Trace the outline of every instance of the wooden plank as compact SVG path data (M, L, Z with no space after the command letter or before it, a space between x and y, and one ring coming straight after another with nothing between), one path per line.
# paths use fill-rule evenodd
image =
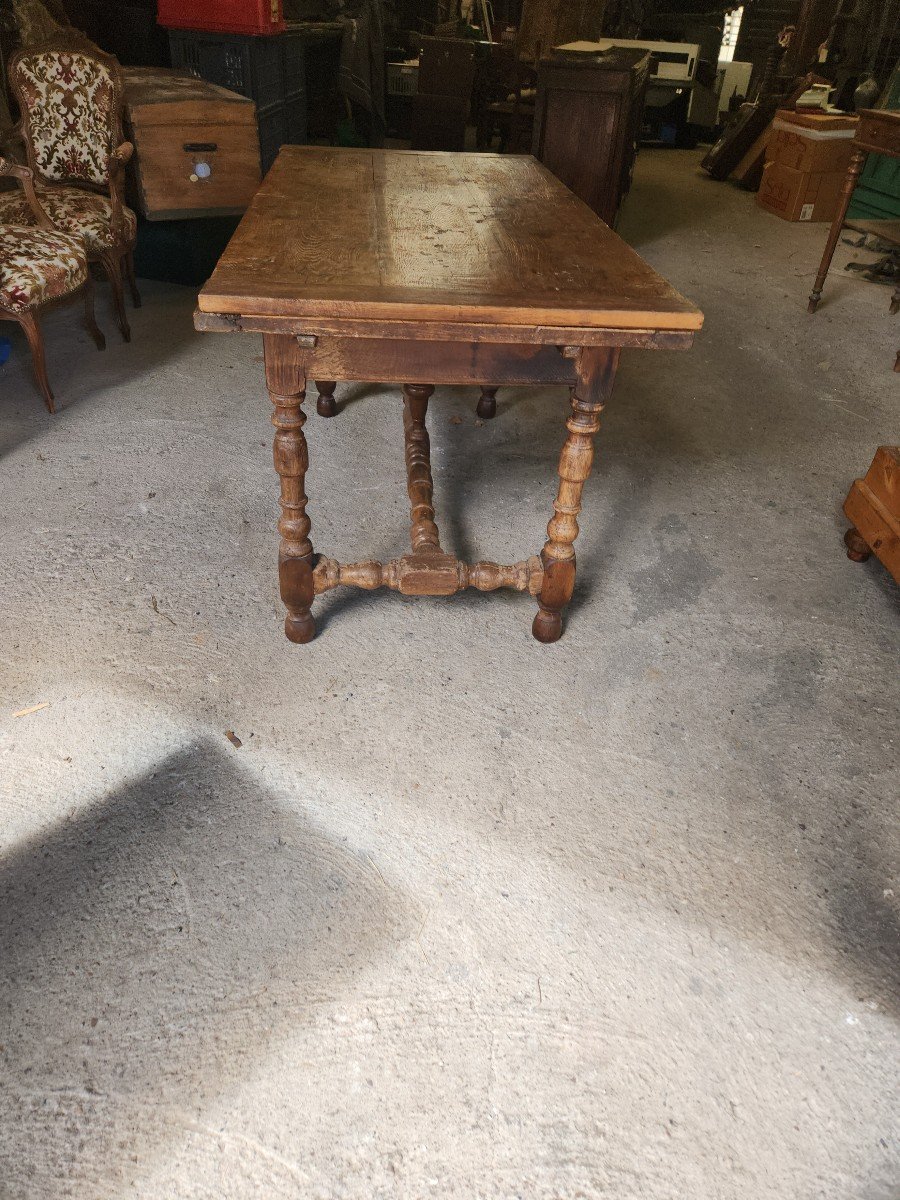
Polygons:
M749 190L756 190L761 180L766 150L773 131L771 121L745 153L731 172L729 178L739 185Z
M125 67L126 101L129 114L133 119L137 115L142 125L168 125L173 123L198 122L208 119L211 111L216 113L217 122L255 125L256 120L255 103L245 96L179 71L157 68Z
M875 236L896 245L900 245L900 219L870 219L847 217L844 223L845 227L853 229L866 235Z
M695 331L702 325L702 314L681 296L542 166L527 156L427 153L309 147L284 147L198 301L202 312L338 318L353 318Z

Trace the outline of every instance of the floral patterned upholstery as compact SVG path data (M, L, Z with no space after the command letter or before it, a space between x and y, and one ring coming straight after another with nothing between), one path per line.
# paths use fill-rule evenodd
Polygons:
M11 70L11 82L19 97L24 116L26 137L31 147L36 175L44 180L58 182L77 180L103 186L108 183L110 155L115 148L113 141L117 124L115 79L109 66L84 52L40 51L22 52Z
M84 251L76 238L55 231L49 232L36 228L0 224L0 308L19 314L48 301L57 299L75 290L87 281L88 266Z
M108 197L71 187L37 188L39 201L56 229L83 240L89 257L94 257L116 245L112 227L112 206ZM34 217L22 191L0 193L0 222L21 225L34 224ZM136 218L133 211L123 206L126 241L133 242L136 235Z

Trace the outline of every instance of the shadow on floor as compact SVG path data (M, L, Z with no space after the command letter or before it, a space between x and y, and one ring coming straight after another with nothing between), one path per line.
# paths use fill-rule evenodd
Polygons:
M235 751L204 742L180 752L39 839L0 860L0 994L4 1096L0 1104L0 1155L5 1161L4 1195L70 1196L70 1179L102 1177L105 1164L150 1159L175 1133L163 1125L176 1113L198 1115L233 1080L254 1074L267 1049L316 1012L315 1005L350 989L374 959L384 953L403 918L398 899L371 867L288 807L237 764ZM65 1162L53 1143L65 1128Z
M649 169L640 174L623 202L615 232L638 251L642 244L662 240L671 236L684 227L701 225L708 216L709 199L700 188L688 195L670 168L669 158L674 155L696 167L696 176L703 181L703 187L718 188L732 185L714 181L698 166L705 152L704 148L695 150L664 150L644 151L644 160Z
M106 350L99 352L85 328L80 300L46 313L41 319L49 381L55 397L56 414L48 413L34 376L30 351L22 329L13 321L0 323L0 337L7 337L12 343L10 359L0 370L0 459L33 437L56 432L68 411L103 405L108 392L132 381L146 370L148 356L153 369L159 365L162 347L168 359L177 355L196 334L191 320L196 296L186 288L173 300L170 292L161 300L152 281L138 280L145 299L142 308L136 310L128 299L126 309L131 329L131 343L123 343L111 306L108 283L102 282L96 286L96 311L98 323L106 337ZM178 321L172 321L172 308L181 309Z

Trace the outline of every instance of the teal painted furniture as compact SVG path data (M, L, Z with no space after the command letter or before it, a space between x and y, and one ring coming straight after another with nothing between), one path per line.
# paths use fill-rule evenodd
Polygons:
M900 220L900 160L870 153L855 189L847 215L849 219L856 218L870 220ZM900 110L900 68L893 75L881 107L888 110Z

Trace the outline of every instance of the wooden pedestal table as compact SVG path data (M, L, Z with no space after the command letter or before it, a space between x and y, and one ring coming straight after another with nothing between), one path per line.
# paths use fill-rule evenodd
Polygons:
M701 313L679 295L542 166L529 157L302 147L284 147L200 296L196 324L200 330L263 333L267 387L274 406L274 461L281 483L279 578L289 640L306 643L316 634L311 608L315 596L337 586L388 587L407 595L449 595L466 588L527 590L538 602L532 633L542 642L556 641L575 582L575 541L583 487L591 468L600 413L611 391L621 347L687 348L703 322ZM435 385L482 385L486 412L498 386L563 384L571 387L571 410L559 465L558 489L543 551L512 565L461 562L443 550L435 517L426 412ZM390 562L342 563L314 552L305 483L308 460L303 404L308 380L319 381L319 411L331 415L335 381L361 380L402 385L408 491L411 508L411 553Z

